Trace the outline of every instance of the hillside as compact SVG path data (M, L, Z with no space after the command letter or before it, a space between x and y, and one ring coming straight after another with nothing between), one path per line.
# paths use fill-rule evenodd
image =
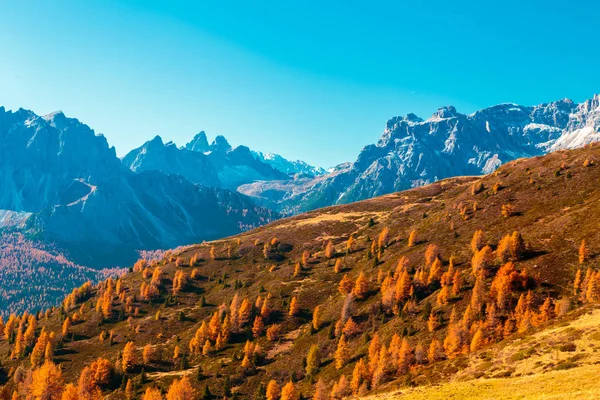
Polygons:
M543 332L569 322L581 327L582 336L569 339L578 351L596 346L597 335L588 334L580 306L600 300L600 274L592 273L597 263L600 211L599 167L600 144L581 149L555 152L545 156L512 161L488 176L451 178L430 185L355 203L321 209L286 219L228 238L178 249L160 261L139 261L131 274L74 292L62 306L36 318L13 318L0 343L0 358L7 397L16 389L23 396L32 388L45 385L37 377L51 375L54 381L79 382L79 390L100 391L109 399L139 398L154 386L165 392L175 379L177 388L190 382L197 395L171 398L208 398L207 387L215 397L272 398L273 380L285 389L281 399L311 398L317 388L322 399L333 390L333 398L349 396L351 388L360 395L467 379L511 377L524 374L525 366L509 365L513 352L528 349L522 344L549 341ZM536 375L559 369L573 347L566 342L532 370ZM43 363L41 348L49 348L45 357L62 366L62 372L54 371L50 361L28 374L32 360L30 352L38 336L33 359L35 365ZM569 358L568 367L580 368L587 358ZM574 296L574 281L580 268L579 292ZM41 331L57 332L53 339ZM107 359L87 368L99 357Z

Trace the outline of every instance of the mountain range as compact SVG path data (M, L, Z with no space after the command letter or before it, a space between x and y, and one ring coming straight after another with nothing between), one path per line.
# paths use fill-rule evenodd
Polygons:
M242 185L237 191L255 198L259 204L287 214L294 214L330 205L348 203L427 184L450 176L480 175L492 172L505 162L519 158L537 156L557 150L576 148L600 140L600 95L595 96L579 104L567 99L535 106L522 106L510 103L498 105L480 110L468 115L461 114L452 106L442 107L425 121L413 114L388 120L382 136L378 142L364 147L355 162L338 165L330 174L313 177L299 177L293 180L263 181Z
M600 95L578 104L567 99L535 106L502 104L480 110L468 115L459 113L453 106L442 107L426 120L410 114L388 120L380 141L363 148L355 161L341 164L328 171L301 161L290 161L278 155L253 150L246 146L232 147L223 136L217 136L210 144L204 131L199 133L188 143L180 147L157 136L119 159L104 137L76 119L67 117L60 111L42 117L23 109L13 112L0 108L0 230L6 234L21 233L34 244L24 247L49 246L74 265L99 269L130 265L142 250L164 249L229 236L270 222L281 217L332 205L348 203L428 184L447 177L488 174L510 160L579 147L600 140ZM54 269L72 266L55 262ZM0 287L5 292L13 287Z

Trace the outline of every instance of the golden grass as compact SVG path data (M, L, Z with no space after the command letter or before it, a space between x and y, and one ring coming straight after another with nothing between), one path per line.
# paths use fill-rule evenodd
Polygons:
M371 400L396 399L425 400L448 399L520 399L524 400L531 399L591 399L600 397L600 382L597 378L600 373L600 365L589 365L568 370L506 379L482 379L465 382L454 382L441 385L403 390L381 395L370 396L366 398Z

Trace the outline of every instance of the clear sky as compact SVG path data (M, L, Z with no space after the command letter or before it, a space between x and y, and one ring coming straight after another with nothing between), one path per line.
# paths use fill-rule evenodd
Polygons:
M257 150L274 152L325 167L354 159L362 147L379 139L388 118L412 112L426 118L440 106L452 104L464 113L505 101L530 105L566 97L581 101L600 91L598 36L600 9L599 1L477 1L280 1L108 1L0 0L0 105L15 110L21 107L43 114L59 109L105 134L120 156L157 134L182 146L197 132L204 129L210 138L223 133L233 145L245 144Z

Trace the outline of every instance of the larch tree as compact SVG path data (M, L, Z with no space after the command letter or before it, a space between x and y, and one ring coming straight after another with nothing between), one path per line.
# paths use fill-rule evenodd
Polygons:
M582 281L582 276L581 269L578 269L576 273L575 279L574 282L573 295L577 297L580 293Z
M71 327L72 324L71 319L69 316L67 316L63 323L62 328L62 334L63 336L67 336Z
M440 249L438 245L434 244L429 244L426 250L425 255L425 262L426 266L430 266L435 260L436 259L440 257Z
M325 248L325 257L329 259L331 259L335 254L335 249L332 241L330 240L329 240Z
M361 271L354 285L353 291L352 291L355 297L362 300L366 298L369 292L369 282L362 271Z
M338 273L342 271L343 268L342 264L342 260L341 259L337 259L334 265L334 273Z
M328 390L326 385L322 379L319 379L315 385L315 389L314 393L312 397L312 400L329 400Z
M412 247L416 245L418 241L417 236L417 234L415 230L412 230L409 235L408 242L408 244L407 242L408 247Z
M166 400L195 400L196 398L195 390L187 376L185 376L180 379L177 379L172 382L166 395Z
M292 381L288 381L283 387L281 391L281 393L280 400L297 400L299 399L299 395L295 385Z
M512 256L514 260L518 260L522 257L526 250L526 245L522 236L519 231L514 231L511 237L511 250Z
M378 247L380 251L386 247L387 247L389 239L389 233L390 231L388 227L384 227L379 235L378 240Z
M352 377L350 384L351 389L354 395L358 395L360 389L364 382L369 381L370 375L365 362L364 358L361 358L355 365L353 372Z
M322 316L321 306L317 305L314 310L313 312L312 319L312 326L315 331L317 331L321 328L322 322L323 317Z
M344 367L350 357L350 350L346 338L344 334L342 334L338 342L336 350L334 355L335 365L336 369L340 369Z
M485 272L490 268L493 262L493 249L489 246L485 246L473 256L471 261L472 267L472 272L474 276L477 276L477 271L482 270Z
M152 363L154 359L154 356L155 352L154 347L150 344L146 344L143 349L143 361L145 365L148 365Z
M275 380L270 380L267 386L266 391L266 399L269 400L278 400L281 394L281 390L280 387Z
M481 326L474 334L470 344L470 350L471 352L475 352L479 350L484 346L485 342L485 339Z
M259 314L257 317L256 315L253 325L252 330L254 338L257 338L263 335L265 331L265 325L263 321L263 319Z
M136 363L135 346L133 342L129 341L125 346L123 350L122 358L121 363L122 361L122 370L126 372L131 371L134 367Z
M154 387L148 387L145 392L142 398L142 400L163 400L160 390Z
M436 257L434 261L432 262L429 275L428 277L427 284L430 285L436 282L440 281L442 274L442 265L440 259Z
M66 385L62 394L61 400L79 400L78 391L76 387L73 383L70 383Z
M442 359L444 350L442 344L438 339L434 338L432 340L428 350L427 356L429 363L433 363Z
M471 293L471 298L470 302L471 308L477 315L481 312L481 308L483 304L484 292L484 284L485 284L483 272L481 270L477 275L476 281Z
M345 274L342 278L339 284L338 289L338 290L341 294L346 295L352 292L354 285L354 284L351 280L347 274Z
M125 394L126 400L134 400L135 396L135 391L133 383L131 379L127 379L127 382L125 388Z
M307 376L314 376L318 372L320 365L319 349L317 345L313 344L310 348L306 358L306 368L305 368Z
M346 252L347 254L351 254L353 250L353 248L354 240L353 235L350 235L346 243Z
M504 263L512 259L512 250L511 246L512 242L512 238L511 235L504 235L499 242L496 251L496 256L500 262Z
M483 230L479 229L474 232L472 239L470 243L470 244L473 254L475 254L479 251L480 251L484 244Z
M579 248L578 259L580 264L582 264L586 261L589 256L589 252L585 239L583 239L581 243Z
M31 386L30 390L34 400L60 400L61 398L64 387L64 382L61 369L51 361L45 361L43 365L37 368L32 371Z
M428 328L428 329L430 332L434 332L439 326L439 320L437 316L432 312L433 313L430 313L427 324Z
M294 317L298 315L300 311L300 307L296 296L294 296L291 301L290 304L288 315L292 317Z

